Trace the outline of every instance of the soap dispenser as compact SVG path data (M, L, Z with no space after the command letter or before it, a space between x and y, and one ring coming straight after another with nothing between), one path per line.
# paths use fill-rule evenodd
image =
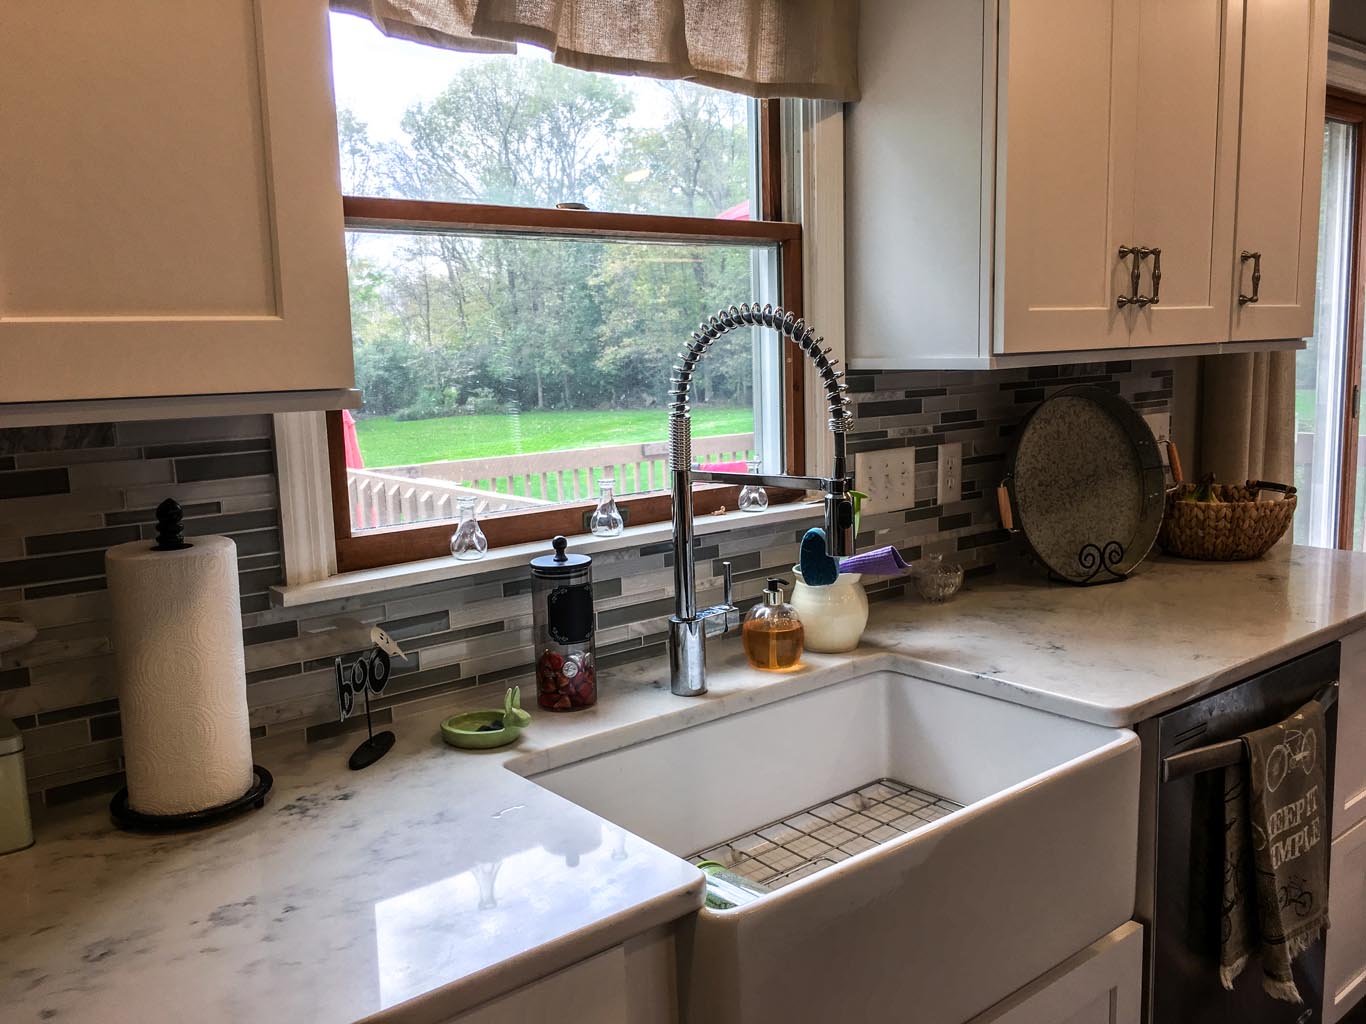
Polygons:
M742 644L749 662L753 667L764 670L784 670L794 667L802 655L804 630L795 609L784 601L783 587L786 582L776 577L770 577L762 601L747 612L742 625Z

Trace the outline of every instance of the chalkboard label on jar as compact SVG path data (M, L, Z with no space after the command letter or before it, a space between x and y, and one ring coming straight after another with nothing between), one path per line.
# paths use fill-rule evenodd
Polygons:
M584 643L592 638L594 630L594 610L591 584L557 587L550 592L547 598L548 622L548 632L550 639L561 644L573 644Z

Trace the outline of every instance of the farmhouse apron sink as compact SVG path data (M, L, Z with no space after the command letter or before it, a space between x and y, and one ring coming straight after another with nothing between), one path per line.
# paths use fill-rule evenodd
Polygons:
M879 672L778 701L540 774L533 781L683 858L723 860L755 878L768 870L776 889L748 904L725 910L704 909L682 924L678 939L680 996L685 1022L714 1024L854 1020L960 1024L1131 918L1135 896L1140 747L1132 731L1101 727L891 672Z

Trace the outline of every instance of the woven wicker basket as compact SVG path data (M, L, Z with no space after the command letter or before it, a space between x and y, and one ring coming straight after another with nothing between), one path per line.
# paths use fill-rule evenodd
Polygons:
M1246 485L1213 485L1218 502L1194 502L1180 500L1196 490L1197 484L1182 483L1167 492L1165 514L1158 541L1169 554L1192 559L1232 561L1254 559L1262 556L1281 539L1292 520L1297 502L1294 487L1286 488L1286 500L1257 502L1255 497L1262 484L1249 480Z

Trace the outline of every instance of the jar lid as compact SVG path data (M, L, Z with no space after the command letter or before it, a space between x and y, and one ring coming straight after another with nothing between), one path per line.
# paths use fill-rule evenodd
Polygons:
M542 555L531 560L531 565L536 575L544 577L554 577L575 575L589 568L593 559L587 555L567 552L567 538L562 535L558 535L552 539L553 555Z
M10 719L0 717L0 756L21 752L24 748L24 740L21 732Z

